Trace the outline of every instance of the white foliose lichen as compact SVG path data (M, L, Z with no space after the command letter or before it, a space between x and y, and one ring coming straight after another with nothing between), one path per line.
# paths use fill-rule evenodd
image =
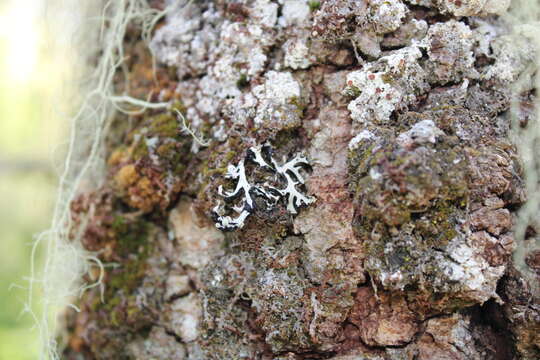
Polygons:
M225 230L235 230L243 227L247 218L255 209L254 197L260 197L266 202L266 210L272 210L281 199L285 199L288 211L292 214L297 214L297 208L313 203L315 199L300 192L297 187L303 185L305 181L300 171L305 166L309 166L308 160L303 156L297 155L288 161L283 160L282 166L270 155L271 149L268 144L250 147L245 160L241 160L237 166L229 165L226 178L236 181L236 188L232 191L225 191L222 186L218 186L218 194L224 198L225 202L229 203L242 196L239 204L230 208L239 215L235 218L225 215L226 209L220 202L213 209L217 229ZM245 166L247 160L261 168L275 173L274 182L285 182L285 187L281 188L272 185L268 182L252 184L248 181Z
M253 208L253 201L250 194L251 186L248 181L245 173L244 160L241 160L237 166L229 165L226 173L225 178L238 181L235 190L231 191L224 191L221 185L218 188L218 194L225 198L225 200L229 200L233 199L242 193L244 194L245 207L249 210L249 209Z
M314 198L304 195L299 191L297 190L297 186L304 184L304 180L300 173L301 166L309 164L308 160L303 156L296 155L295 157L287 162L283 158L284 164L280 166L273 158L271 160L274 166L276 173L283 177L286 181L286 188L280 189L271 186L270 189L275 191L283 197L287 197L287 210L293 214L297 214L297 208L304 205L308 205L315 201Z
M344 93L356 97L348 105L352 120L361 125L365 125L373 123L385 123L390 120L390 116L396 109L405 107L416 99L416 96L422 93L427 89L426 74L417 61L422 55L420 49L414 45L399 50L389 55L382 57L378 61L371 63L361 70L351 72L347 77L347 84Z
M234 218L222 215L223 209L222 210L219 203L214 207L213 212L218 216L218 220L216 223L216 228L224 230L228 230L242 227L246 219L250 214L254 206L253 200L251 196L252 187L247 180L244 164L244 160L241 160L237 166L229 165L225 178L238 181L236 187L233 191L224 191L221 185L218 188L218 194L226 200L233 200L239 196L244 196L242 205L233 207L233 210L239 214L238 217Z

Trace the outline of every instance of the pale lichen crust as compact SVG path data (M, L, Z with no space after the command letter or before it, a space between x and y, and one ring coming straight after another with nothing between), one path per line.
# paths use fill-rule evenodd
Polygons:
M225 202L230 202L243 195L240 204L230 207L239 215L235 218L224 214L225 210L223 205L219 202L213 209L213 214L215 218L217 228L223 230L235 230L243 227L247 218L255 208L254 196L264 200L267 211L273 209L281 199L285 199L287 206L287 211L292 214L297 214L297 208L313 203L315 198L304 194L296 188L306 183L300 171L303 167L310 166L307 158L298 154L288 161L284 157L282 166L272 157L270 145L266 144L249 148L245 159L241 160L236 166L229 164L225 178L236 181L236 188L232 191L224 191L222 184L218 188L218 194L224 198ZM274 174L273 178L263 183L250 183L246 174L245 161L250 162L262 169ZM276 183L286 183L282 189L272 184Z

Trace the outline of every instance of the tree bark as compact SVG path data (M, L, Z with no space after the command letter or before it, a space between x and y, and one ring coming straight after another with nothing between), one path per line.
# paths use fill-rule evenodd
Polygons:
M526 200L521 163L509 136L513 127L535 122L533 85L519 93L520 106L514 113L522 124L511 123L511 88L535 58L526 37L514 35L503 16L510 1L478 0L432 0L388 1L220 0L183 3L152 1L151 6L172 9L154 31L148 47L134 23L125 37L125 72L117 73L116 92L155 102L170 102L170 108L128 115L117 113L107 139L108 171L104 187L81 195L71 204L75 224L90 213L82 242L87 250L96 252L107 267L103 285L86 291L78 303L81 313L68 312L65 359L204 359L540 359L538 271L538 253L527 254L527 264L534 277L524 277L511 254L520 243L513 232L517 211ZM538 236L532 224L526 237Z

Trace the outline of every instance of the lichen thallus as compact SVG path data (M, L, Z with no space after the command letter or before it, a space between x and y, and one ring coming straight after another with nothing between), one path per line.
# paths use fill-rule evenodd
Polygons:
M281 199L286 199L287 211L293 214L297 214L297 208L314 202L315 198L301 193L296 186L303 185L305 181L300 172L302 168L309 166L309 160L304 156L298 154L288 161L284 157L281 165L272 157L272 148L270 144L266 143L248 149L246 156L236 165L229 164L224 178L236 181L236 188L231 191L224 190L223 186L218 186L218 194L224 198L225 205L220 202L213 208L213 214L217 229L226 230L235 230L243 227L247 218L255 209L254 197L259 197L265 202L267 211L273 209ZM250 162L257 166L274 174L274 180L285 184L284 188L279 188L266 181L262 183L249 183L246 173L246 162ZM240 214L234 218L225 214L227 205L240 196L244 197L238 205L229 206L233 211Z

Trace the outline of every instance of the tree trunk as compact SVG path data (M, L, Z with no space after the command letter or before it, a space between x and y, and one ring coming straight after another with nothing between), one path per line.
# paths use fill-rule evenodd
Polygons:
M90 214L82 241L86 250L95 251L106 266L102 286L87 290L78 302L81 312L68 312L65 359L177 359L538 359L540 355L538 287L539 252L526 253L528 270L511 256L521 241L513 232L517 212L527 199L521 165L510 136L513 130L536 123L532 83L519 91L519 106L511 113L512 87L535 58L526 35L515 35L503 14L511 1L479 0L315 0L216 0L174 4L151 0L150 6L169 9L165 20L156 27L148 47L135 23L125 36L125 65L115 80L116 91L136 98L171 103L168 109L116 115L107 138L108 170L104 187L81 194L71 205L75 223ZM524 236L534 238L537 227L532 223Z

